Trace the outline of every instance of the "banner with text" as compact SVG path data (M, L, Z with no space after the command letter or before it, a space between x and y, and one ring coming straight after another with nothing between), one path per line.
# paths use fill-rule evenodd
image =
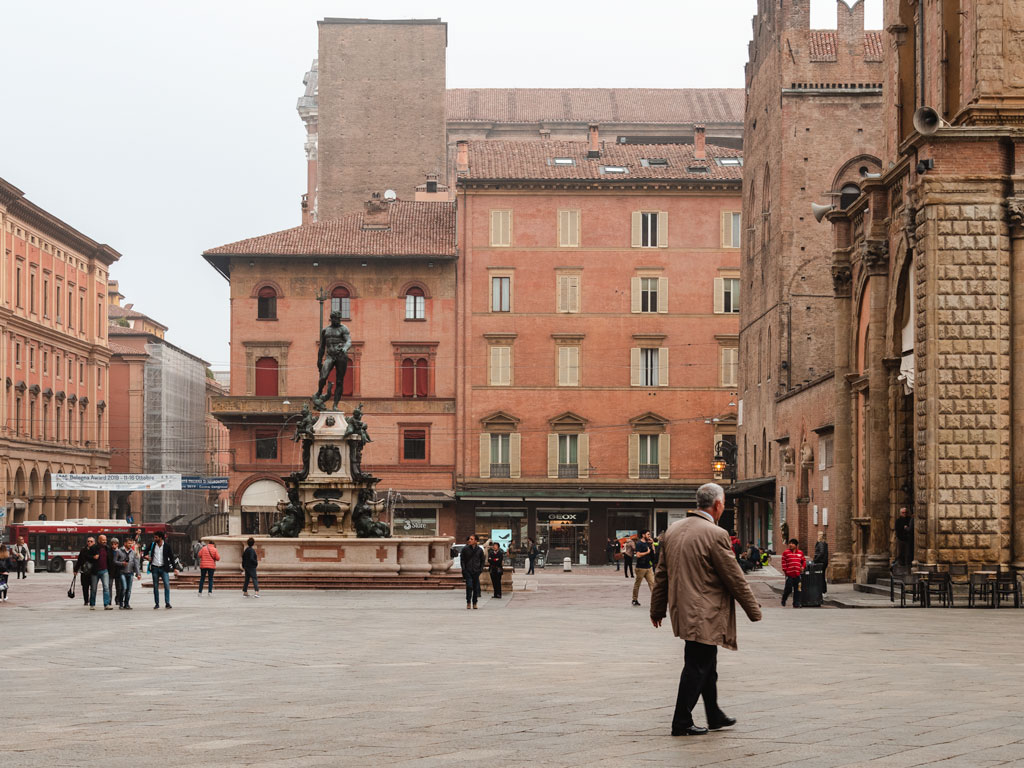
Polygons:
M52 474L51 479L51 490L108 491L151 491L182 490L181 474Z

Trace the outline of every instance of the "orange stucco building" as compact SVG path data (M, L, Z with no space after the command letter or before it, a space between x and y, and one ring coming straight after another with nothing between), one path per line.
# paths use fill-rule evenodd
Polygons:
M121 255L108 246L100 244L25 198L22 191L0 178L0 335L0 363L5 377L0 392L0 412L3 416L0 455L4 492L5 524L41 519L57 520L80 517L106 517L106 492L56 492L50 489L52 473L105 473L110 461L105 410L109 401L107 324L105 308L108 269Z
M231 283L231 394L213 398L213 414L230 429L232 507L238 532L266 532L285 493L281 478L301 466L300 446L291 440L301 408L316 391L318 334L333 308L340 311L352 337L349 368L342 385L341 411L349 414L362 402L372 441L364 452L363 468L382 479L377 491L391 494L395 526L407 535L454 533L453 472L455 457L455 207L453 202L388 201L377 195L361 211L208 250L203 256Z
M574 562L604 563L606 538L645 527L660 530L691 506L697 486L711 479L715 442L735 435L742 156L738 150L706 144L700 126L693 144L626 144L602 142L594 125L587 141L503 142L459 142L456 157L459 215L457 380L458 448L456 467L458 536L511 529L514 544L533 536L551 559L572 558Z

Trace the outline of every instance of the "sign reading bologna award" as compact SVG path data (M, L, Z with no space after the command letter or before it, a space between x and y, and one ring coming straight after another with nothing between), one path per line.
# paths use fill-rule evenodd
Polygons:
M161 491L182 489L181 474L52 474L51 479L51 490L108 491Z

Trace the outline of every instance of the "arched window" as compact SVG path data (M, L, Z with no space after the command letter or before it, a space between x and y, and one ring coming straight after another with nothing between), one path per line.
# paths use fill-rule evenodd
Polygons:
M258 307L257 318L261 320L273 320L277 318L276 311L276 302L277 294L274 288L268 286L260 289L258 293Z
M261 357L255 363L255 371L254 392L255 396L274 397L278 396L278 380L279 368L277 360L271 357Z
M406 320L425 320L425 295L422 289L414 286L408 289L406 296Z
M349 289L343 286L338 286L333 289L331 295L331 312L340 312L342 319L351 319L351 295Z
M409 358L402 359L401 378L402 384L401 391L402 397L428 397L428 385L429 365L426 358Z
M840 197L840 209L846 209L860 196L860 190L856 184L846 184L841 188Z

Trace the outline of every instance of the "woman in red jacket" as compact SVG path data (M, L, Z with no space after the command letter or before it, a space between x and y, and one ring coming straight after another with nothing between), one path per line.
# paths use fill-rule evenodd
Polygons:
M806 566L806 557L798 547L799 541L794 538L789 541L787 550L782 553L782 570L786 577L786 582L781 602L784 607L791 591L793 595L793 608L800 608L800 577Z
M212 542L207 542L199 551L198 555L201 572L198 593L201 597L204 583L208 576L208 594L212 594L214 574L217 564L220 558L217 550L215 546Z

